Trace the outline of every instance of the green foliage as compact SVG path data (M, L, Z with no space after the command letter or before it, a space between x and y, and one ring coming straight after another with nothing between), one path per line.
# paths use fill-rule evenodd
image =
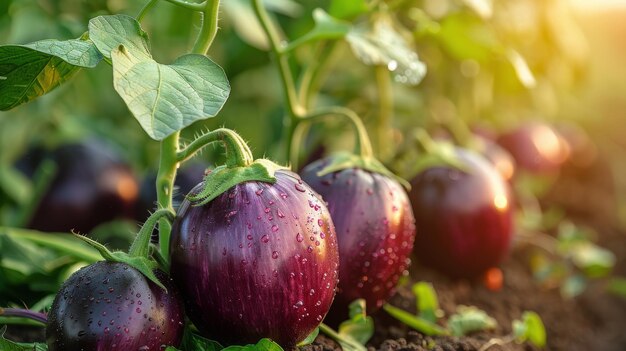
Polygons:
M0 110L4 111L9 110L19 105L30 101L51 91L75 75L81 67L94 68L102 58L90 40L76 39L66 41L48 40L40 41L25 45L8 45L0 46Z
M418 282L412 286L412 293L416 296L418 316L432 323L436 323L437 319L443 317L443 311L439 307L438 297L431 283L423 282Z
M546 346L546 333L544 325L539 315L531 311L525 311L522 316L522 320L514 320L512 325L513 335L516 341L521 343L522 342L527 341L540 348Z
M433 336L434 335L447 335L448 331L444 328L428 320L415 315L393 306L389 304L384 304L383 309L393 317L410 327L424 334Z
M616 295L621 297L626 298L626 278L622 277L613 277L610 281L608 287L608 291Z
M291 42L285 50L290 51L306 43L313 41L319 41L323 39L339 39L344 37L348 34L352 27L349 22L342 21L332 17L322 9L318 8L313 11L313 18L315 22L314 28L306 34Z
M453 336L463 336L474 332L493 329L497 326L497 322L485 312L473 306L467 306L459 305L455 314L451 315L448 321L448 326Z
M199 120L215 116L223 106L229 96L230 86L223 69L204 55L190 54L179 57L170 65L158 64L151 56L147 35L134 18L123 15L100 16L90 21L89 28L90 36L102 54L112 61L114 77L114 88L126 103L129 109L149 136L156 140L161 140Z
M37 343L28 344L24 343L16 343L11 341L4 338L4 334L6 330L6 326L0 329L0 350L5 351L44 351L49 350L45 344Z
M417 54L410 44L394 26L391 18L386 14L381 13L373 23L368 22L354 26L347 35L346 39L350 45L354 54L359 60L367 65L381 65L386 67L394 76L396 81L402 83L410 85L418 85L426 74L426 65L419 58Z
M365 345L373 335L374 331L374 322L372 318L366 315L365 299L358 299L349 304L349 320L342 322L339 327L338 332L342 337L356 341L360 344Z
M316 328L303 340L296 345L299 346L299 347L308 345L314 342L314 341L317 337L318 336L320 331L319 327L317 328Z
M342 19L351 19L357 16L365 13L369 11L368 3L364 0L351 0L349 1L331 1L329 12L332 16Z

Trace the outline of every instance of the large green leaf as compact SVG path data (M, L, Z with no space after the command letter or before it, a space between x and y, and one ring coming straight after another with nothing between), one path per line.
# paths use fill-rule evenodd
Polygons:
M191 54L180 57L171 65L161 64L152 59L146 34L134 18L122 15L96 17L90 22L89 29L92 40L105 57L110 57L113 65L114 87L147 134L155 140L162 140L173 133L182 129L196 121L216 116L226 101L230 92L230 85L222 68L204 55Z
M101 16L91 19L89 23L89 36L99 50L106 58L111 59L111 52L116 49L121 45L125 46L131 52L140 59L148 60L152 59L148 37L145 31L143 31L139 23L132 17L125 15L111 15L107 16Z
M409 43L393 25L394 21L390 18L381 15L379 19L372 23L368 23L353 27L347 35L346 39L349 43L355 55L364 63L368 65L384 65L392 72L397 82L412 85L418 85L426 74L426 67Z
M45 40L25 45L10 45L0 46L0 109L5 111L32 100L49 92L71 78L81 67L91 68L96 66L102 58L91 41L80 39L73 39L64 41L52 40Z

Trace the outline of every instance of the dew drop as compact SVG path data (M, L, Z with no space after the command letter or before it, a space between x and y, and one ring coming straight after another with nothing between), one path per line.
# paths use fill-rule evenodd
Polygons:
M271 230L272 228L272 232L277 232L279 228L278 227L277 225L272 225Z
M295 189L300 192L304 192L307 190L300 184L295 184Z
M297 233L296 238L297 242L302 242L304 239L304 237L299 233Z
M273 251L272 253L272 257L273 259L277 259L279 255L277 251Z
M261 239L262 242L265 243L269 242L269 236L266 234L262 236Z

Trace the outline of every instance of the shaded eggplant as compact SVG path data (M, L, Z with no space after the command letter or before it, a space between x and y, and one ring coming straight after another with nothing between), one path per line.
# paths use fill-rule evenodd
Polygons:
M171 273L185 300L189 317L204 335L226 344L232 343L243 344L257 342L260 338L268 337L285 347L290 347L302 340L319 325L328 311L333 299L337 282L338 253L334 227L329 213L320 197L293 172L278 170L275 184L253 181L243 182L229 189L205 205L195 206L185 199L173 225L170 245ZM191 193L199 192L203 184L199 184Z
M72 275L63 285L57 295L48 314L48 324L46 330L46 339L50 351L81 350L114 351L140 350L145 351L159 351L164 349L163 345L179 346L184 328L184 319L182 302L169 278L159 270L155 274L168 290L167 292L149 280L137 270L123 263L118 263L101 261L83 268Z
M333 307L333 317L339 315L334 322L347 318L348 304L359 297L365 299L369 313L379 308L393 294L397 281L410 262L409 256L413 247L415 235L415 222L410 203L405 191L397 181L387 176L358 168L350 168L320 176L316 174L331 162L332 156L309 164L302 172L303 180L321 195L328 205L337 233L340 256L340 264L338 292Z
M120 217L132 218L138 194L138 183L129 166L124 163L104 144L98 141L90 141L81 143L63 145L48 154L34 153L18 163L18 168L23 170L27 175L31 175L44 158L50 158L56 165L56 172L48 188L37 207L28 225L32 229L51 232L67 232L74 230L86 234L98 225Z
M497 265L505 258L510 245L512 234L512 201L509 186L494 167L480 155L457 147L456 154L465 170L444 166L432 167L418 174L411 182L412 188L409 194L419 231L415 244L416 258L425 265L434 268L451 277L458 278L469 278L478 276L488 269Z

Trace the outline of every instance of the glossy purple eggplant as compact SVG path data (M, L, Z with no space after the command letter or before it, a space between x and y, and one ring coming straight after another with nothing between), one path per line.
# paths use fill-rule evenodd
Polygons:
M340 255L340 264L338 292L333 305L333 316L340 314L347 319L348 305L357 298L365 298L369 313L375 311L393 294L397 281L410 262L409 256L412 250L415 236L415 222L410 203L405 191L397 181L384 175L357 168L350 168L320 176L316 175L331 161L331 156L308 165L302 172L303 180L319 193L327 203L336 228Z
M295 173L280 170L276 172L276 184L251 181L238 184L205 205L195 206L185 199L173 225L171 241L171 272L184 297L189 317L204 335L224 343L256 343L260 338L268 337L285 347L290 347L302 340L319 325L330 308L335 292L337 281L338 255L335 231L329 212L320 197ZM199 192L200 185L191 192Z
M569 154L569 149L567 143L564 139L555 129L548 125L540 122L529 122L501 135L496 141L511 154L515 160L518 167L533 173L551 173L558 172L560 166L567 158Z
M465 170L461 170L446 166L439 166L427 169L416 176L411 182L412 188L409 194L413 208L419 233L415 243L416 258L425 265L436 269L453 278L472 278L478 276L488 269L497 265L506 257L512 237L512 201L508 185L494 167L480 155L468 150L457 148L456 153Z
M101 261L83 268L71 276L63 285L57 295L48 314L48 324L46 330L46 339L50 351L68 351L83 350L106 351L126 351L130 350L157 351L163 350L165 345L178 346L182 338L184 327L184 318L182 302L169 278L159 270L155 274L168 290L167 292L146 278L138 271L123 263Z

